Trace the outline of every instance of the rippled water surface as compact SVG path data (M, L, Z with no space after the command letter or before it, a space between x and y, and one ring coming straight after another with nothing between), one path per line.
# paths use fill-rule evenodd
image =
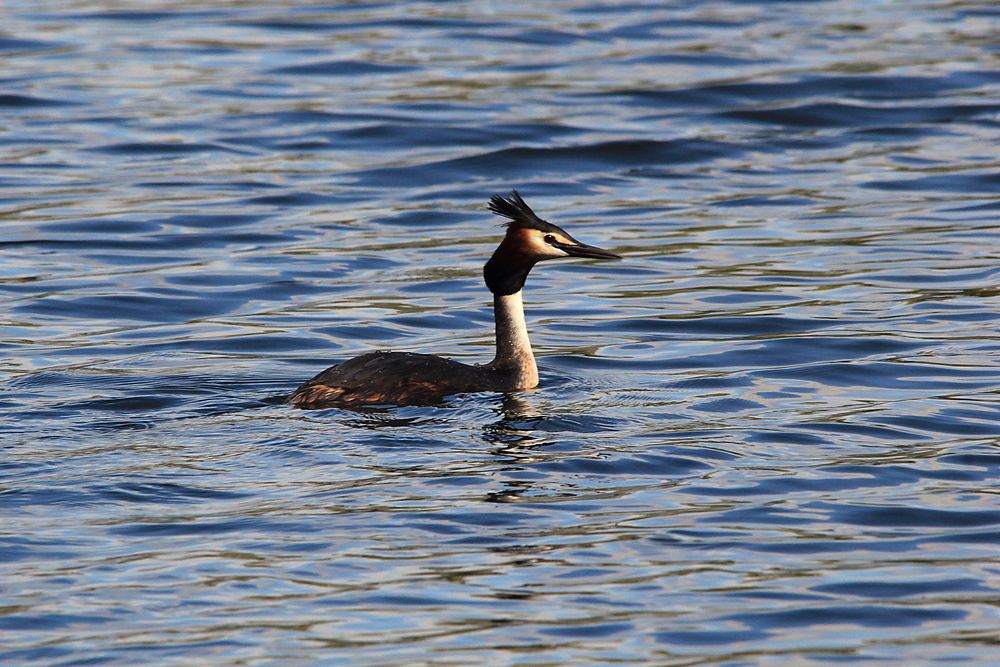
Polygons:
M1 662L245 664L807 664L843 661L996 665L1000 619L1000 400L1000 11L991 0L791 2L405 2L401 3L95 2L12 0L0 8L0 439ZM534 271L524 298L543 383L535 392L454 396L440 406L300 411L277 399L329 364L369 349L423 350L475 362L491 357L492 316L479 271L501 232L485 201L515 186L548 219L625 256L624 262L553 262Z

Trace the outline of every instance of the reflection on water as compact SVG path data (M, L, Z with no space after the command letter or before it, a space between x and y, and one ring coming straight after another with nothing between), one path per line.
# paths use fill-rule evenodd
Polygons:
M995 651L1000 453L997 123L996 10L992 3L605 3L571 0L549 6L481 3L299 4L278 9L254 3L6 3L0 38L0 233L2 508L4 662L292 661L606 664L610 662L776 664L851 660L990 664ZM491 357L492 315L479 272L501 233L484 202L516 186L547 218L627 257L621 263L569 262L534 271L524 300L543 382L536 392L451 396L443 406L299 411L277 400L321 368L368 349L407 349L481 362Z

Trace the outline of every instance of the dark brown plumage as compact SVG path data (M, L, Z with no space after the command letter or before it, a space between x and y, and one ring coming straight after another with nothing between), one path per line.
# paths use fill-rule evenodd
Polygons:
M376 351L364 354L327 369L302 385L289 397L289 402L302 407L321 407L336 404L423 404L435 402L447 394L490 390L490 377L483 367L469 365L433 355L401 352Z

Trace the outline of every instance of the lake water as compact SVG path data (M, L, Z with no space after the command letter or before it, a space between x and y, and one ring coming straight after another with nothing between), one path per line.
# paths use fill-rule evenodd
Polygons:
M395 2L306 3L10 0L0 10L0 439L0 664L265 664L774 665L861 662L996 664L1000 626L1000 96L1000 10L992 0L792 2ZM492 316L480 269L502 233L485 202L515 187L544 216L584 240L624 254L623 262L548 262L531 275L524 299L543 384L531 393L456 395L440 406L300 411L277 400L324 367L369 349L419 350L479 362L492 356Z

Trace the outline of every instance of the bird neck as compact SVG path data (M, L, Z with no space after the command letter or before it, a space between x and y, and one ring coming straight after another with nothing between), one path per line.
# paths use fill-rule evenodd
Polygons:
M509 377L510 390L532 388L538 385L538 371L529 340L523 309L522 292L518 291L511 294L494 294L494 310L496 329L496 355L490 366L495 370Z

